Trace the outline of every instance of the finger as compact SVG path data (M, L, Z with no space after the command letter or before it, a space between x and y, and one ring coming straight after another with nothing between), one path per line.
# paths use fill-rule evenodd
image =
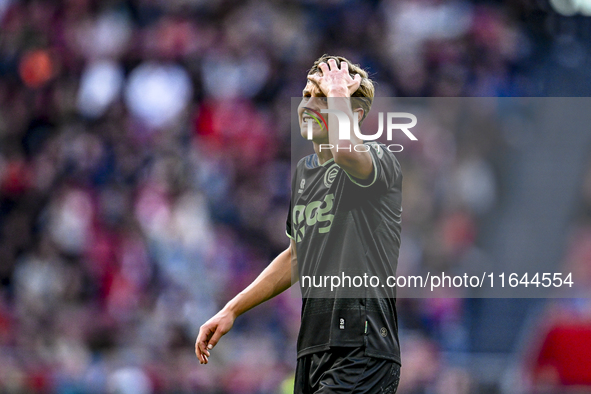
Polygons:
M209 341L208 345L208 349L213 349L219 341L220 339L224 334L223 334L221 329L218 326L218 328L213 335Z
M208 356L210 355L207 349L207 344L214 332L214 329L211 328L206 326L201 326L199 334L197 338L197 345L201 353Z
M319 65L319 69L321 70L323 75L326 75L329 71L329 67L326 63L322 62Z
M201 361L201 353L200 349L198 345L198 340L196 340L195 345L195 353L198 359Z
M197 340L197 345L196 343L197 348L202 355L208 355L208 352L206 348L207 346L207 337L203 335L200 334Z
M349 66L347 62L346 61L342 61L341 64L341 70L347 72L345 73L349 74Z
M198 359L201 365L205 363L205 355L201 353L201 351L196 343L195 348L195 352Z
M362 77L361 78L360 74L356 74L354 78L354 81L360 83L361 83Z
M195 346L195 351L196 355L200 362L200 364L206 364L207 362L207 357L202 351L199 345L199 343L200 342L196 341Z
M200 342L199 343L199 349L202 355L206 356L210 356L210 354L207 348L207 340L205 340Z
M331 71L334 71L339 69L337 64L335 60L336 59L329 59L328 62Z

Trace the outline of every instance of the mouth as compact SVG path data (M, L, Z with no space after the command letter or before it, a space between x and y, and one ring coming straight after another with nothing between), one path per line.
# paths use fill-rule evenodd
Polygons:
M310 108L304 107L304 110L302 114L302 124L306 123L309 121L314 120L322 130L323 126L320 121L324 124L324 128L328 128L326 122L322 116L314 110Z

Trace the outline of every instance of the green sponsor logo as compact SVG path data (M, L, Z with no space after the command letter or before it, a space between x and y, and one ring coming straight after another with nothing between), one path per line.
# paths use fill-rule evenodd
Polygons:
M323 201L313 201L306 205L296 205L293 210L293 222L298 228L296 236L296 242L300 242L305 234L306 228L317 224L318 223L324 224L324 226L318 227L318 233L328 233L331 227L334 215L329 213L333 209L334 194L327 194Z

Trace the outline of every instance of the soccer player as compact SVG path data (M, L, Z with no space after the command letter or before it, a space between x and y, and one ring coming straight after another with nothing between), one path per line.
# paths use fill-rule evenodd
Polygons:
M315 62L309 73L298 113L302 137L307 138L310 121L315 153L300 160L293 175L291 200L286 229L291 244L248 287L227 303L225 307L201 327L195 345L195 351L201 363L207 363L210 352L224 334L230 330L236 317L289 288L292 283L292 265L297 265L303 298L300 333L298 337L295 394L358 393L396 393L400 374L400 357L395 299L382 285L351 283L351 277L378 276L384 285L387 276L395 274L400 244L401 191L402 177L399 163L392 153L379 143L365 143L356 136L352 126L348 138L340 139L337 113L321 114L323 109L338 110L348 115L350 119L364 119L373 104L374 87L366 72L343 57L324 55ZM343 283L338 289L314 289L310 278L316 275L322 278L326 274L340 277Z

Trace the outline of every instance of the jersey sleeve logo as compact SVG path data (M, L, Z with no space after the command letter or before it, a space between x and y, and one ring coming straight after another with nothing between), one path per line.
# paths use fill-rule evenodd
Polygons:
M373 144L367 144L369 145L375 150L379 159L381 159L382 158L384 153L382 148L379 144L375 143L371 143Z
M298 191L299 195L300 194L302 193L305 186L305 179L302 179L300 183L300 187Z
M329 188L336 178L337 175L340 168L335 162L328 170L327 170L324 176L324 183L327 188Z

